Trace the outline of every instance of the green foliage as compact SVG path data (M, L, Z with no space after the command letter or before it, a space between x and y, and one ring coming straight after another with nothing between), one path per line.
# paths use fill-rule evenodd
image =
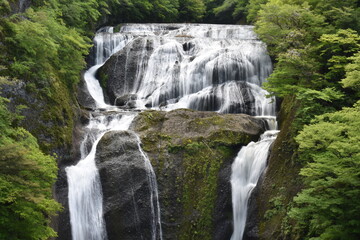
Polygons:
M9 13L10 11L10 5L8 1L6 0L0 0L0 15L4 15Z
M13 62L10 66L11 76L20 78L47 86L49 81L60 80L67 84L70 90L79 80L79 74L85 65L84 56L88 51L89 46L86 42L89 40L81 36L76 30L68 28L56 19L55 13L49 10L42 10L36 11L29 9L26 13L27 19L14 18L14 20L7 23L9 31L6 41L8 45L8 57L10 61L12 57Z
M325 63L326 68L325 78L333 82L337 82L344 77L345 73L345 65L349 62L348 58L352 56L360 50L360 37L356 31L349 29L340 29L334 34L325 34L321 36L320 41L320 48L322 59Z
M335 29L340 29L351 28L357 31L360 31L360 21L359 17L360 9L357 0L345 0L341 1L333 0L308 0L309 4L312 6L312 10L322 15L326 18L326 22L330 23Z
M286 4L281 1L272 0L265 4L259 12L258 20L256 23L256 31L259 35L261 39L267 43L271 55L277 55L286 51L291 48L300 49L305 47L310 43L316 41L324 31L325 22L324 21L324 17L310 11L309 6L306 2L301 5L294 5Z
M299 126L301 126L308 123L312 120L314 116L322 114L328 112L332 112L336 110L334 102L343 98L344 94L334 88L325 88L319 91L309 88L300 88L296 98L301 101L301 106L297 112L295 123Z
M298 227L305 232L306 239L358 239L360 236L360 208L357 201L360 197L360 178L359 174L360 160L359 134L360 118L360 101L352 108L345 108L339 112L325 114L318 117L313 121L311 125L306 126L296 139L299 144L299 150L302 161L307 162L307 165L302 169L300 174L304 177L306 187L298 195L294 200L297 205L290 211L290 216L297 220Z
M40 150L35 138L28 132L22 128L12 126L13 122L19 117L7 111L5 98L0 98L0 130L2 134L0 138L0 210L1 214L0 219L0 239L7 239L21 240L26 239L47 239L56 235L53 229L49 227L49 216L53 215L60 210L60 205L51 198L51 189L56 177L57 171L56 162L54 158L43 154Z
M173 22L177 20L178 14L179 3L178 0L155 0L152 2L153 8L151 15L155 18L154 19L153 21L158 22Z
M247 6L246 5L247 19L250 22L255 22L256 18L257 20L258 12L260 11L262 4L265 4L269 1L267 0L249 0L249 2Z
M201 21L205 14L205 10L206 10L203 0L179 0L179 19L180 21L189 22L197 22Z
M172 22L177 21L179 12L179 1L177 0L172 1L168 0L118 0L120 1L113 0L108 3L110 12L109 16L111 24L117 24L125 22Z
M349 57L349 60L352 62L345 66L346 74L346 76L342 81L343 86L347 88L352 88L358 92L359 94L360 92L360 52L357 52L355 56L351 57Z
M94 28L96 22L101 15L101 10L107 13L107 5L106 1L92 0L58 0L62 18L68 26L72 26L75 27L81 31L84 30L90 30Z
M282 221L282 239L288 234L294 239L358 239L360 235L359 228L360 223L359 208L356 203L359 196L359 154L360 150L357 143L360 139L356 135L359 130L359 103L352 108L347 108L359 99L359 63L359 21L358 14L360 10L357 0L338 1L334 0L276 0L262 1L250 0L247 6L248 20L255 21L256 31L268 47L270 54L276 61L274 70L265 86L271 95L286 97L295 96L299 105L292 122L293 135L303 128L296 140L300 148L291 156L296 164L307 164L300 172L306 186L294 200L295 204L288 216L278 212L289 210L276 207L281 205L278 196L273 197L266 215L266 222L270 223ZM311 122L311 125L302 127ZM336 111L344 107L342 111ZM296 224L297 228L292 227Z
M225 0L222 4L214 9L215 16L222 22L230 23L239 18L239 16L243 15L244 8L246 3L245 1L229 0Z
M307 47L296 49L290 49L285 52L278 54L276 66L273 72L267 80L264 86L268 91L274 95L278 96L283 97L290 94L295 94L299 92L300 87L307 87L311 86L313 87L321 85L322 81L321 77L318 72L320 65L316 60L314 56L314 50L309 46L305 46Z

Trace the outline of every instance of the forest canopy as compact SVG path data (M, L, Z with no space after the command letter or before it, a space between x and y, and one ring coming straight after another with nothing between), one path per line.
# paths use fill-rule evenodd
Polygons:
M28 90L54 105L60 102L67 107L52 115L55 120L72 114L71 105L58 96L71 96L75 92L82 71L86 66L85 58L91 46L91 38L96 30L105 25L116 25L128 22L161 22L254 24L259 38L267 44L269 53L274 62L274 70L265 86L270 94L281 99L294 95L299 104L293 123L294 134L293 138L297 147L294 161L301 165L300 176L302 180L303 188L289 205L282 220L286 224L290 218L292 233L285 229L281 234L284 239L296 236L300 239L360 239L360 211L358 204L360 197L360 161L359 136L360 61L360 2L356 0L139 0L35 0L25 12L19 9L17 0L0 0L0 83L22 80L27 84ZM0 208L1 212L0 229L0 239L46 239L57 235L49 226L49 217L61 208L51 197L51 187L56 177L56 159L45 151L46 147L21 126L21 116L7 109L9 100L0 97Z

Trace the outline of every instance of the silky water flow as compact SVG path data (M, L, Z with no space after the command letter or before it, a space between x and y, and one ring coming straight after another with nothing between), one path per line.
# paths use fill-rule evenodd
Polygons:
M233 163L231 179L234 225L234 230L231 240L241 240L245 229L248 198L265 168L270 146L277 134L274 99L266 97L267 92L260 87L272 71L272 65L264 44L257 39L252 26L196 24L124 24L119 32L114 33L112 28L107 27L99 30L94 39L95 63L85 74L84 78L89 92L99 110L95 110L90 119L81 148L81 159L77 165L66 168L69 188L69 205L73 240L98 240L107 239L106 228L103 217L101 184L95 161L96 147L102 136L107 132L115 130L127 130L135 116L136 112L125 112L114 106L119 98L130 95L135 97L135 109L139 111L147 108L169 110L181 108L189 108L197 110L214 111L221 113L243 113L262 118L267 121L268 129L258 142L253 142L242 148ZM123 71L124 78L120 88L103 90L95 76L99 68L114 54L126 56ZM150 193L151 209L153 215L151 240L162 239L160 215L156 178L150 162L140 146L140 140L138 137L138 146L148 170L148 181L152 189ZM128 67L132 58L138 59L135 65L136 71L130 72ZM115 97L109 102L105 102L103 91ZM114 64L114 68L122 67ZM138 46L143 46L137 51Z

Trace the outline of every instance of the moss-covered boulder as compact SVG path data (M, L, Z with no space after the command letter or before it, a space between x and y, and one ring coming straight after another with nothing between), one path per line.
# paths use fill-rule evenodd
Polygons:
M264 124L262 120L243 114L219 114L212 112L203 112L181 109L169 112L155 111L146 111L139 114L134 121L131 128L139 134L142 141L143 147L151 160L156 173L159 188L163 235L165 239L180 239L184 240L193 239L230 239L232 232L232 212L230 179L232 162L241 147L254 140L258 140L259 136L264 130Z

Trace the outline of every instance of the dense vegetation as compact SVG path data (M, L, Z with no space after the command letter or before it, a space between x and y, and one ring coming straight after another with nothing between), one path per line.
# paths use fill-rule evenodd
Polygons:
M57 144L37 143L34 137L20 126L27 125L16 115L7 109L8 100L1 98L0 105L0 179L1 239L45 239L56 234L48 226L48 216L53 214L60 208L51 198L51 189L56 173L55 158L40 152L51 153L53 148L70 144L74 100L73 93L79 80L81 71L85 66L84 56L88 54L92 32L103 24L119 24L123 22L186 22L253 23L259 36L268 46L269 52L275 63L275 68L266 86L270 93L281 98L295 96L299 105L292 128L297 150L293 160L302 166L300 173L305 187L288 206L283 222L292 225L282 232L283 237L306 239L360 239L360 210L357 203L360 198L360 149L358 145L360 80L360 10L359 1L352 0L158 0L37 0L24 12L19 12L17 0L0 0L0 68L1 84L15 82L19 79L26 83L26 90L47 103L44 112L39 118L62 123L60 127L48 128L45 133L60 140ZM43 134L32 130L34 136Z
M36 139L27 131L20 127L16 127L15 122L19 121L19 116L8 111L5 105L6 99L0 98L0 173L0 239L11 239L15 240L32 239L46 239L56 235L53 229L48 226L49 220L47 216L52 215L60 210L60 206L51 196L51 188L56 178L57 170L56 162L54 158L48 155L44 155L39 148Z
M257 32L262 40L267 43L270 54L275 60L275 68L266 85L271 94L281 97L295 96L300 104L292 126L298 147L293 160L303 166L300 172L303 180L304 187L288 206L283 222L282 236L292 239L358 239L360 235L360 210L358 206L360 179L360 149L358 145L359 139L357 132L359 128L359 88L360 20L357 16L360 10L359 2L353 0L337 1L311 0L307 1L287 0L250 1L245 9L248 13L248 19L254 21ZM254 7L253 2L261 2L262 5Z

